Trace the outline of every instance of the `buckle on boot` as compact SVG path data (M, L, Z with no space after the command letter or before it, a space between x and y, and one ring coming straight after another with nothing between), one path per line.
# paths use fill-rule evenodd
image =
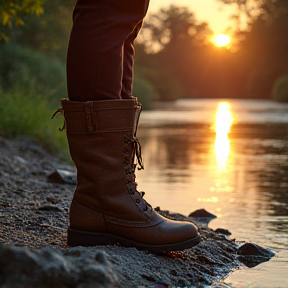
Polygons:
M93 101L87 101L89 102L85 102L85 110L86 120L87 130L90 132L94 131L93 118Z

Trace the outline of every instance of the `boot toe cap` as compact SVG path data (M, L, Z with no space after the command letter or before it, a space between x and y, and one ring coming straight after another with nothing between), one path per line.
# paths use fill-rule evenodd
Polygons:
M175 221L171 220L167 220L160 224L162 226L161 231L163 228L163 235L165 235L165 239L167 243L173 243L182 242L195 238L199 236L198 227L192 223L190 222Z

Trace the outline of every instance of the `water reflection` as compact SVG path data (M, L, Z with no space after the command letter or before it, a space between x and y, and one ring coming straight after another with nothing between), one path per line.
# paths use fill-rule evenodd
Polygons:
M227 102L220 102L218 105L218 109L216 114L215 123L215 130L216 134L215 145L215 152L217 163L217 167L219 171L225 171L227 163L228 158L230 153L230 141L228 135L230 131L232 124L233 119L230 104Z

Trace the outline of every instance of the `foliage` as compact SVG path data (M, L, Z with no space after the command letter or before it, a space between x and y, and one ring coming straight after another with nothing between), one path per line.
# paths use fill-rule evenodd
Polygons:
M28 48L17 45L13 43L7 43L7 44L0 46L0 56L1 60L0 73L0 85L4 91L9 91L15 86L17 86L27 90L33 89L34 92L44 97L49 101L58 105L58 102L60 98L66 97L66 87L65 66L60 62L56 60L53 60L39 52L36 52Z
M50 151L55 153L55 152L67 159L68 149L65 133L61 133L56 129L63 126L63 119L58 118L53 121L52 122L51 117L54 111L53 110L46 99L32 90L27 90L15 85L14 90L6 91L1 91L0 104L0 133L5 136L11 138L19 138L26 136L37 141Z
M266 17L259 16L253 23L251 26L250 31L246 32L245 39L241 44L237 56L247 59L247 76L245 82L247 88L246 92L248 97L267 98L271 98L272 89L274 82L282 75L288 73L288 43L287 39L288 19L288 1L279 0L274 2L273 14L272 12Z
M177 99L182 96L181 85L177 79L177 75L175 75L171 63L167 65L167 61L162 62L162 53L152 54L146 54L144 45L137 45L136 48L135 70L138 74L138 76L147 79L143 81L149 81L150 85L154 92L153 100L162 101L172 101ZM134 86L137 88L137 82L136 82Z
M198 23L193 13L186 7L180 7L171 5L167 8L161 9L159 13L153 14L146 20L140 41L141 45L137 47L137 53L140 49L140 57L136 55L136 67L154 86L157 92L157 100L171 101L179 98L195 96L198 76L200 63L199 50L208 46L207 37L212 33L206 23Z
M193 41L199 44L203 44L207 37L207 36L211 35L211 31L206 23L202 23L198 24L196 20L195 15L186 7L171 5L167 8L163 8L158 12L150 15L146 21L145 21L142 33L142 39L139 40L145 47L146 51L153 52L158 51L162 49L166 46L177 42L183 43Z
M142 104L144 109L151 109L153 100L155 100L157 94L152 84L146 79L141 75L137 74L135 74L134 81L134 87L133 92L134 90L134 96L138 98L139 102Z
M278 78L274 84L273 89L272 95L272 99L282 102L288 102L288 74L287 74Z
M19 25L23 25L24 24L23 17L24 14L34 14L39 15L43 13L43 5L45 0L1 0L0 5L0 28L7 25L11 27L13 26L13 24L17 26ZM0 39L8 40L7 36L0 30Z
M34 50L40 51L52 57L60 59L64 62L66 59L66 54L72 22L72 12L75 4L75 0L61 0L60 2L56 1L46 1L43 6L44 12L40 17L33 15L27 15L24 17L25 25L11 30L7 35L11 39L15 42L29 47Z
M246 19L246 24L249 26L253 24L256 19L261 18L266 19L268 18L274 13L276 9L275 9L279 2L284 1L282 0L217 0L226 4L230 4L237 5L238 8L235 16L234 14L233 17L236 22L237 27L240 31L241 30L240 28L242 23L241 19Z

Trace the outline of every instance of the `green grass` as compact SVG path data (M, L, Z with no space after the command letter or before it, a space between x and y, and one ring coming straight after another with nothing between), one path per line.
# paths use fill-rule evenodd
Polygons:
M64 122L64 117L57 117L52 122L51 117L54 111L46 100L41 95L35 95L35 92L22 89L16 86L13 90L7 91L0 91L0 133L5 137L12 139L18 139L22 137L28 137L38 142L43 147L49 151L67 160L69 160L68 146L66 138L65 132L59 132L57 127L62 127Z

